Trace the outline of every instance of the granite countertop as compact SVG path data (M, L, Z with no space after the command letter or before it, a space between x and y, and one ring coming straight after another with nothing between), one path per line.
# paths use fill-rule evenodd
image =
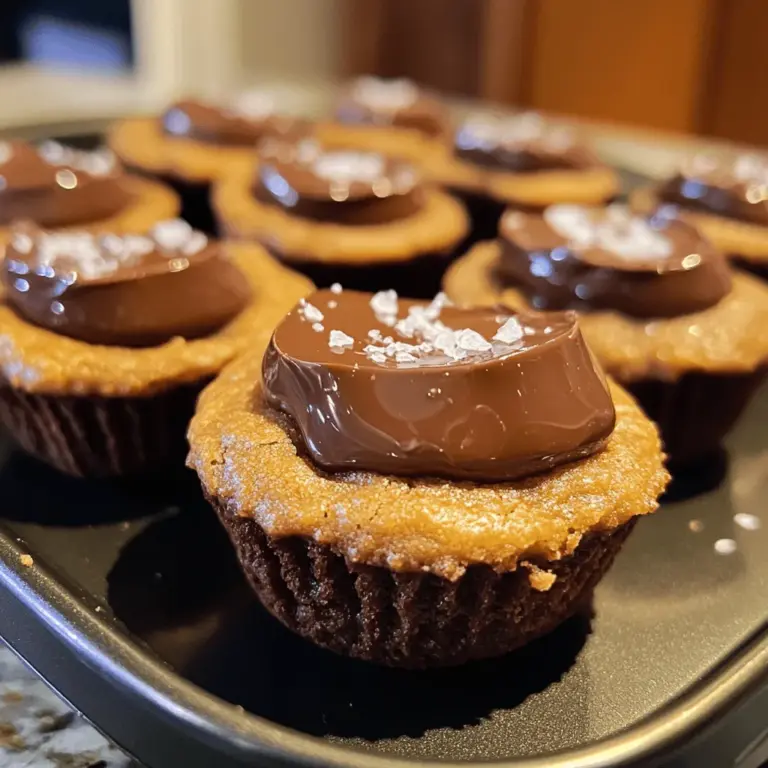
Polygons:
M0 768L139 768L82 718L77 715L0 641Z

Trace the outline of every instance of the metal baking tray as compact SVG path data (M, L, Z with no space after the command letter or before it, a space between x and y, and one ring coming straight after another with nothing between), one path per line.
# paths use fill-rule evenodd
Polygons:
M294 636L263 611L245 584L225 535L200 494L195 476L185 471L129 482L91 482L67 478L21 454L0 434L0 635L57 690L104 733L149 768L313 765L370 768L495 764L519 768L608 768L614 766L732 766L759 768L768 757L768 515L768 389L766 385L729 440L727 453L679 480L658 514L641 521L596 594L591 613L577 616L548 637L504 658L447 670L420 673L384 669L332 655ZM765 515L762 529L747 532L733 522L735 513ZM716 554L714 542L733 537L738 547L731 555Z
M662 765L681 749L707 758L675 765L727 766L768 727L768 632L768 518L760 531L741 530L732 519L737 512L763 515L768 494L768 450L765 445L768 387L753 404L729 442L729 457L702 470L697 480L710 485L724 472L718 487L684 501L666 503L658 514L641 522L596 594L592 614L576 617L553 634L508 657L461 668L424 673L393 671L337 657L292 635L261 609L240 576L232 550L190 473L148 478L142 485L69 479L18 453L5 439L0 445L0 635L54 687L101 730L150 768L261 765L405 766L424 761L459 762L501 761L516 768ZM734 538L739 548L729 556L716 554L713 544L720 538ZM691 531L691 520L701 521L703 531ZM24 553L33 557L33 566L22 564ZM678 496L692 490L678 484Z

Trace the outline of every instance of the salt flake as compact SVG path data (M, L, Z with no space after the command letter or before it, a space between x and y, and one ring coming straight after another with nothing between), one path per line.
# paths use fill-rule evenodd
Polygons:
M462 329L456 333L456 344L458 348L470 352L485 352L491 350L492 346L490 342L486 340L483 336L473 329Z
M323 321L324 315L318 308L308 302L304 302L298 312L309 322L314 323L319 323Z
M331 330L329 336L329 347L334 348L346 348L351 347L354 343L354 339L350 336L342 331L336 330Z
M522 326L516 317L510 317L501 326L493 337L493 340L508 344L513 344L521 340L525 334Z
M393 324L398 312L398 297L396 291L392 290L384 290L376 293L371 299L369 303L371 308L378 319L388 325Z

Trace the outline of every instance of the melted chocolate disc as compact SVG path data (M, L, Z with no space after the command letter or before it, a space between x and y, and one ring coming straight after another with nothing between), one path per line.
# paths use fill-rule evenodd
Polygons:
M276 140L265 142L260 149L261 162L253 194L263 202L282 207L295 216L352 226L388 223L415 214L424 204L424 192L417 172L410 164L375 153L352 150L325 150L313 140L290 143Z
M449 307L441 294L431 304L399 299L393 291L370 294L340 290L321 290L295 308L276 329L263 361L264 390L268 402L291 416L313 461L326 470L366 470L403 475L438 476L477 481L505 481L540 472L598 451L613 431L615 413L607 385L582 337L574 313L515 313L499 308L465 310Z
M731 291L730 271L724 257L690 225L665 215L663 211L650 218L632 215L625 207L591 208L572 205L557 205L546 209L543 214L526 214L510 210L503 216L500 226L501 255L497 274L504 283L520 288L536 309L577 309L581 310L610 309L641 318L670 317L701 311L715 304Z
M361 77L354 81L343 95L336 109L336 118L343 123L391 126L414 130L430 138L440 138L447 133L449 125L447 109L438 99L430 96L421 90L411 81L404 79L387 80L374 77Z
M30 225L18 226L5 252L2 275L7 301L19 315L36 325L89 343L124 346L155 346L176 337L197 338L217 331L243 309L250 296L241 274L226 256L221 245L212 242L180 219L158 223L147 235L95 235L85 232L48 233Z
M115 215L130 202L131 196L122 183L122 172L110 151L85 152L66 147L56 142L46 142L38 147L19 141L0 142L0 225L7 225L17 219L30 219L43 226L57 227L96 221Z
M455 153L457 157L475 165L491 170L522 173L552 170L570 170L589 167L597 163L596 158L583 147L576 143L573 131L567 127L550 125L534 112L510 117L481 114L470 115L460 126L455 137Z
M678 205L684 208L717 215L759 225L768 226L768 156L751 154L734 157L721 157L697 155L682 167L679 172L659 188L659 197L661 201Z
M208 143L235 146L256 146L259 141L271 136L303 136L311 130L308 122L277 114L272 100L265 94L252 93L226 108L190 99L180 101L172 105L162 117L163 131L172 136L189 138Z

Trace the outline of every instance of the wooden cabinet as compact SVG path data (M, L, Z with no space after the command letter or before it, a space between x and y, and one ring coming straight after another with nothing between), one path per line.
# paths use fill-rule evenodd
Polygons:
M374 72L386 76L409 76L437 88L545 110L677 131L703 133L768 145L768 105L760 85L768 81L768 63L764 41L768 35L768 0L347 0L346 73Z

